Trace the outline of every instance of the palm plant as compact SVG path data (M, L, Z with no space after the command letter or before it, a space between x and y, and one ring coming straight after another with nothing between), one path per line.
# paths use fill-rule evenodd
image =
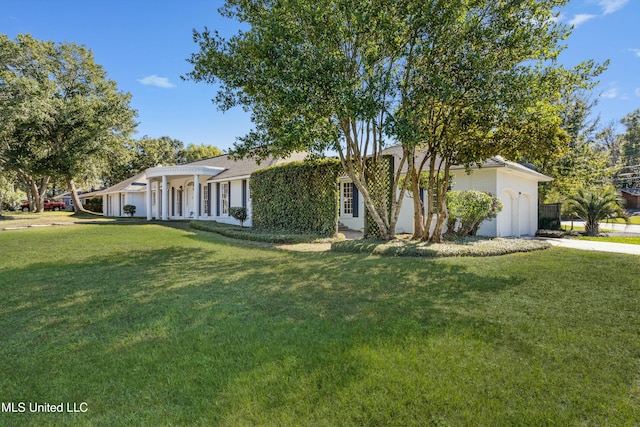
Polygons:
M585 219L585 233L590 236L595 236L599 234L599 221L610 218L617 217L623 217L628 221L627 216L615 191L611 188L590 191L582 189L579 189L576 194L567 199L566 211Z

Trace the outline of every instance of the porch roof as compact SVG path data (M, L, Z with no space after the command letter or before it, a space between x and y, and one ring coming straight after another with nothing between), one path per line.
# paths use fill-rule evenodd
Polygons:
M158 166L145 170L147 179L151 180L154 178L159 178L163 176L171 177L192 176L197 175L211 177L215 176L223 172L226 168L212 166L188 164L183 165L169 166Z

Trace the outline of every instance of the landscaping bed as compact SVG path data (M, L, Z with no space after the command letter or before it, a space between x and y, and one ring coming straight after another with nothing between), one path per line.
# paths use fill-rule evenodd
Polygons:
M406 239L396 239L387 242L376 240L350 240L331 243L331 250L337 252L369 253L378 255L397 256L424 257L480 256L492 256L545 249L551 246L547 243L542 241L519 239L473 237L453 239L440 244L436 244Z
M228 237L245 240L269 243L282 244L323 243L344 239L344 236L339 234L337 237L329 237L310 234L299 234L257 231L249 227L243 227L235 225L220 223L213 221L194 220L189 223L190 227L198 230L212 232Z

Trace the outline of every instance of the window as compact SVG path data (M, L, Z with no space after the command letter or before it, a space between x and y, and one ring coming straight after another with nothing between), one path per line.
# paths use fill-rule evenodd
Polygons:
M229 184L227 183L221 183L220 188L220 192L221 214L223 215L228 215L229 209Z
M353 215L353 187L352 183L343 183L343 213L346 215Z

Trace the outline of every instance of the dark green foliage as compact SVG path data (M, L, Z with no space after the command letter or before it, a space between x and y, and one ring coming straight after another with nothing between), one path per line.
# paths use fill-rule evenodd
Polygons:
M612 188L588 190L578 189L577 193L568 198L565 209L567 213L575 215L581 218L585 221L585 230L587 235L596 237L599 233L599 222L606 219L613 218L624 218L628 223L628 219L622 207L622 202Z
M254 229L262 231L285 231L289 233L316 234L327 236L335 235L337 227L338 199L338 178L341 171L340 161L333 159L324 159L312 161L297 162L271 167L256 171L251 175L250 186L252 197L252 222Z
M132 217L134 216L136 210L136 206L134 205L126 205L122 208L124 212Z
M247 209L243 207L230 207L229 210L229 214L235 219L239 221L240 221L240 225L243 226L244 222L247 218L248 216Z
M559 238L563 238L566 236L565 231L564 231L560 229L540 229L536 232L536 236L540 237Z
M375 182L380 185L374 185L370 188L382 188L386 190L387 194L383 194L381 198L388 197L385 205L385 200L376 200L376 206L386 207L389 212L380 214L382 218L391 218L390 212L393 202L394 195L393 192L394 188L393 184L394 174L394 160L393 156L385 155L380 162L376 164L377 168L371 166L370 161L366 170L369 174L366 179L367 184ZM372 217L371 213L366 209L364 233L364 239L370 239L383 238L379 227Z
M245 228L234 225L220 223L213 221L191 221L189 224L190 227L198 230L216 233L226 237L243 240L259 242L282 244L293 244L313 242L324 236L309 234L276 233L274 232L260 232L249 228Z
M466 191L451 191L447 192L447 208L449 212L447 231L448 234L454 234L458 236L475 236L480 225L486 220L494 218L502 210L503 206L500 200L494 195L485 192L474 190L468 190Z
M84 208L89 211L97 213L102 213L103 211L103 201L102 197L95 197L97 198L88 199L84 200L83 205Z

